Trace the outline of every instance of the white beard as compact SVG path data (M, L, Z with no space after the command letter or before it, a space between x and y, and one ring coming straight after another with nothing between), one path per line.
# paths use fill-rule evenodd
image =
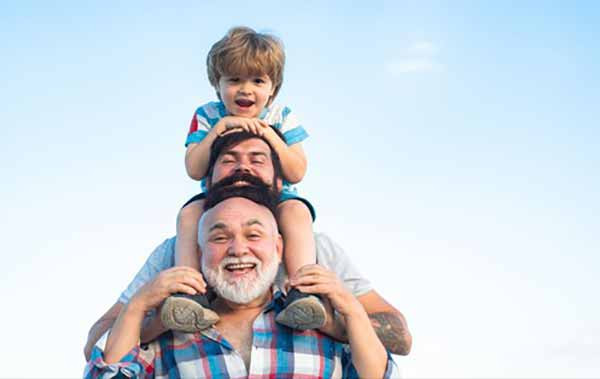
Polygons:
M275 255L263 266L260 260L254 257L244 257L240 258L234 257L225 257L217 268L209 268L204 259L205 254L202 255L202 272L207 282L219 296L225 299L238 304L247 304L263 295L269 290L273 283L278 272L279 262ZM225 273L225 266L229 264L238 264L241 263L251 263L256 265L255 268L256 278L240 278L229 283L224 277Z

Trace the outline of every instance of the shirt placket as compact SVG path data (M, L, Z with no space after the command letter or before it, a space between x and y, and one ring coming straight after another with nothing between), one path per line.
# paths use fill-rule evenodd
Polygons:
M229 352L230 358L234 358L234 360L228 362L227 366L227 370L230 374L234 373L236 376L241 373L244 377L248 376L248 372L245 365L243 358L239 352L213 327L200 332L203 336L220 345Z
M266 373L276 375L276 350L271 349L272 334L269 330L269 326L274 320L271 310L273 306L269 305L256 319L253 324L253 332L252 347L249 371L248 379L263 378Z

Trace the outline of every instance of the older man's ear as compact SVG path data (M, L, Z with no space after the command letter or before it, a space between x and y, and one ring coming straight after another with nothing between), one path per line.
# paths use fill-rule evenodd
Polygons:
M283 247L283 239L281 235L282 234L277 234L276 247L277 251L277 255L280 262L282 261Z

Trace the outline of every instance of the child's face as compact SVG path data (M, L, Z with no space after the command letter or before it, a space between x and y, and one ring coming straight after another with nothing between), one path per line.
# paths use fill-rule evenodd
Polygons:
M254 118L258 117L263 109L267 104L274 91L273 85L271 79L265 74L260 76L222 76L219 81L219 85L217 89L223 103L230 114L235 116L249 118Z

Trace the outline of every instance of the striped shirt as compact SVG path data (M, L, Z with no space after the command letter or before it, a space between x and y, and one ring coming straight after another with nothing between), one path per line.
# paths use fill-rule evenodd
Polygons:
M264 108L258 118L263 120L281 131L284 136L287 145L292 145L296 143L301 142L309 136L289 107L278 105L272 105ZM222 102L210 102L197 108L192 119L188 133L185 145L201 142L212 128L224 117L228 115L226 108Z
M253 337L250 366L248 371L242 357L233 347L214 327L199 333L182 333L170 331L164 334L157 340L143 347L135 347L118 363L108 365L104 362L101 350L96 347L86 367L84 377L89 379L94 378L132 377L137 378L246 378L253 379L292 378L308 379L329 378L359 378L351 360L351 354L348 346L334 340L323 334L313 330L301 331L291 329L275 323L275 316L283 308L283 298L280 292L276 292L273 299L253 323ZM388 359L385 378L399 377L399 371L389 355Z

